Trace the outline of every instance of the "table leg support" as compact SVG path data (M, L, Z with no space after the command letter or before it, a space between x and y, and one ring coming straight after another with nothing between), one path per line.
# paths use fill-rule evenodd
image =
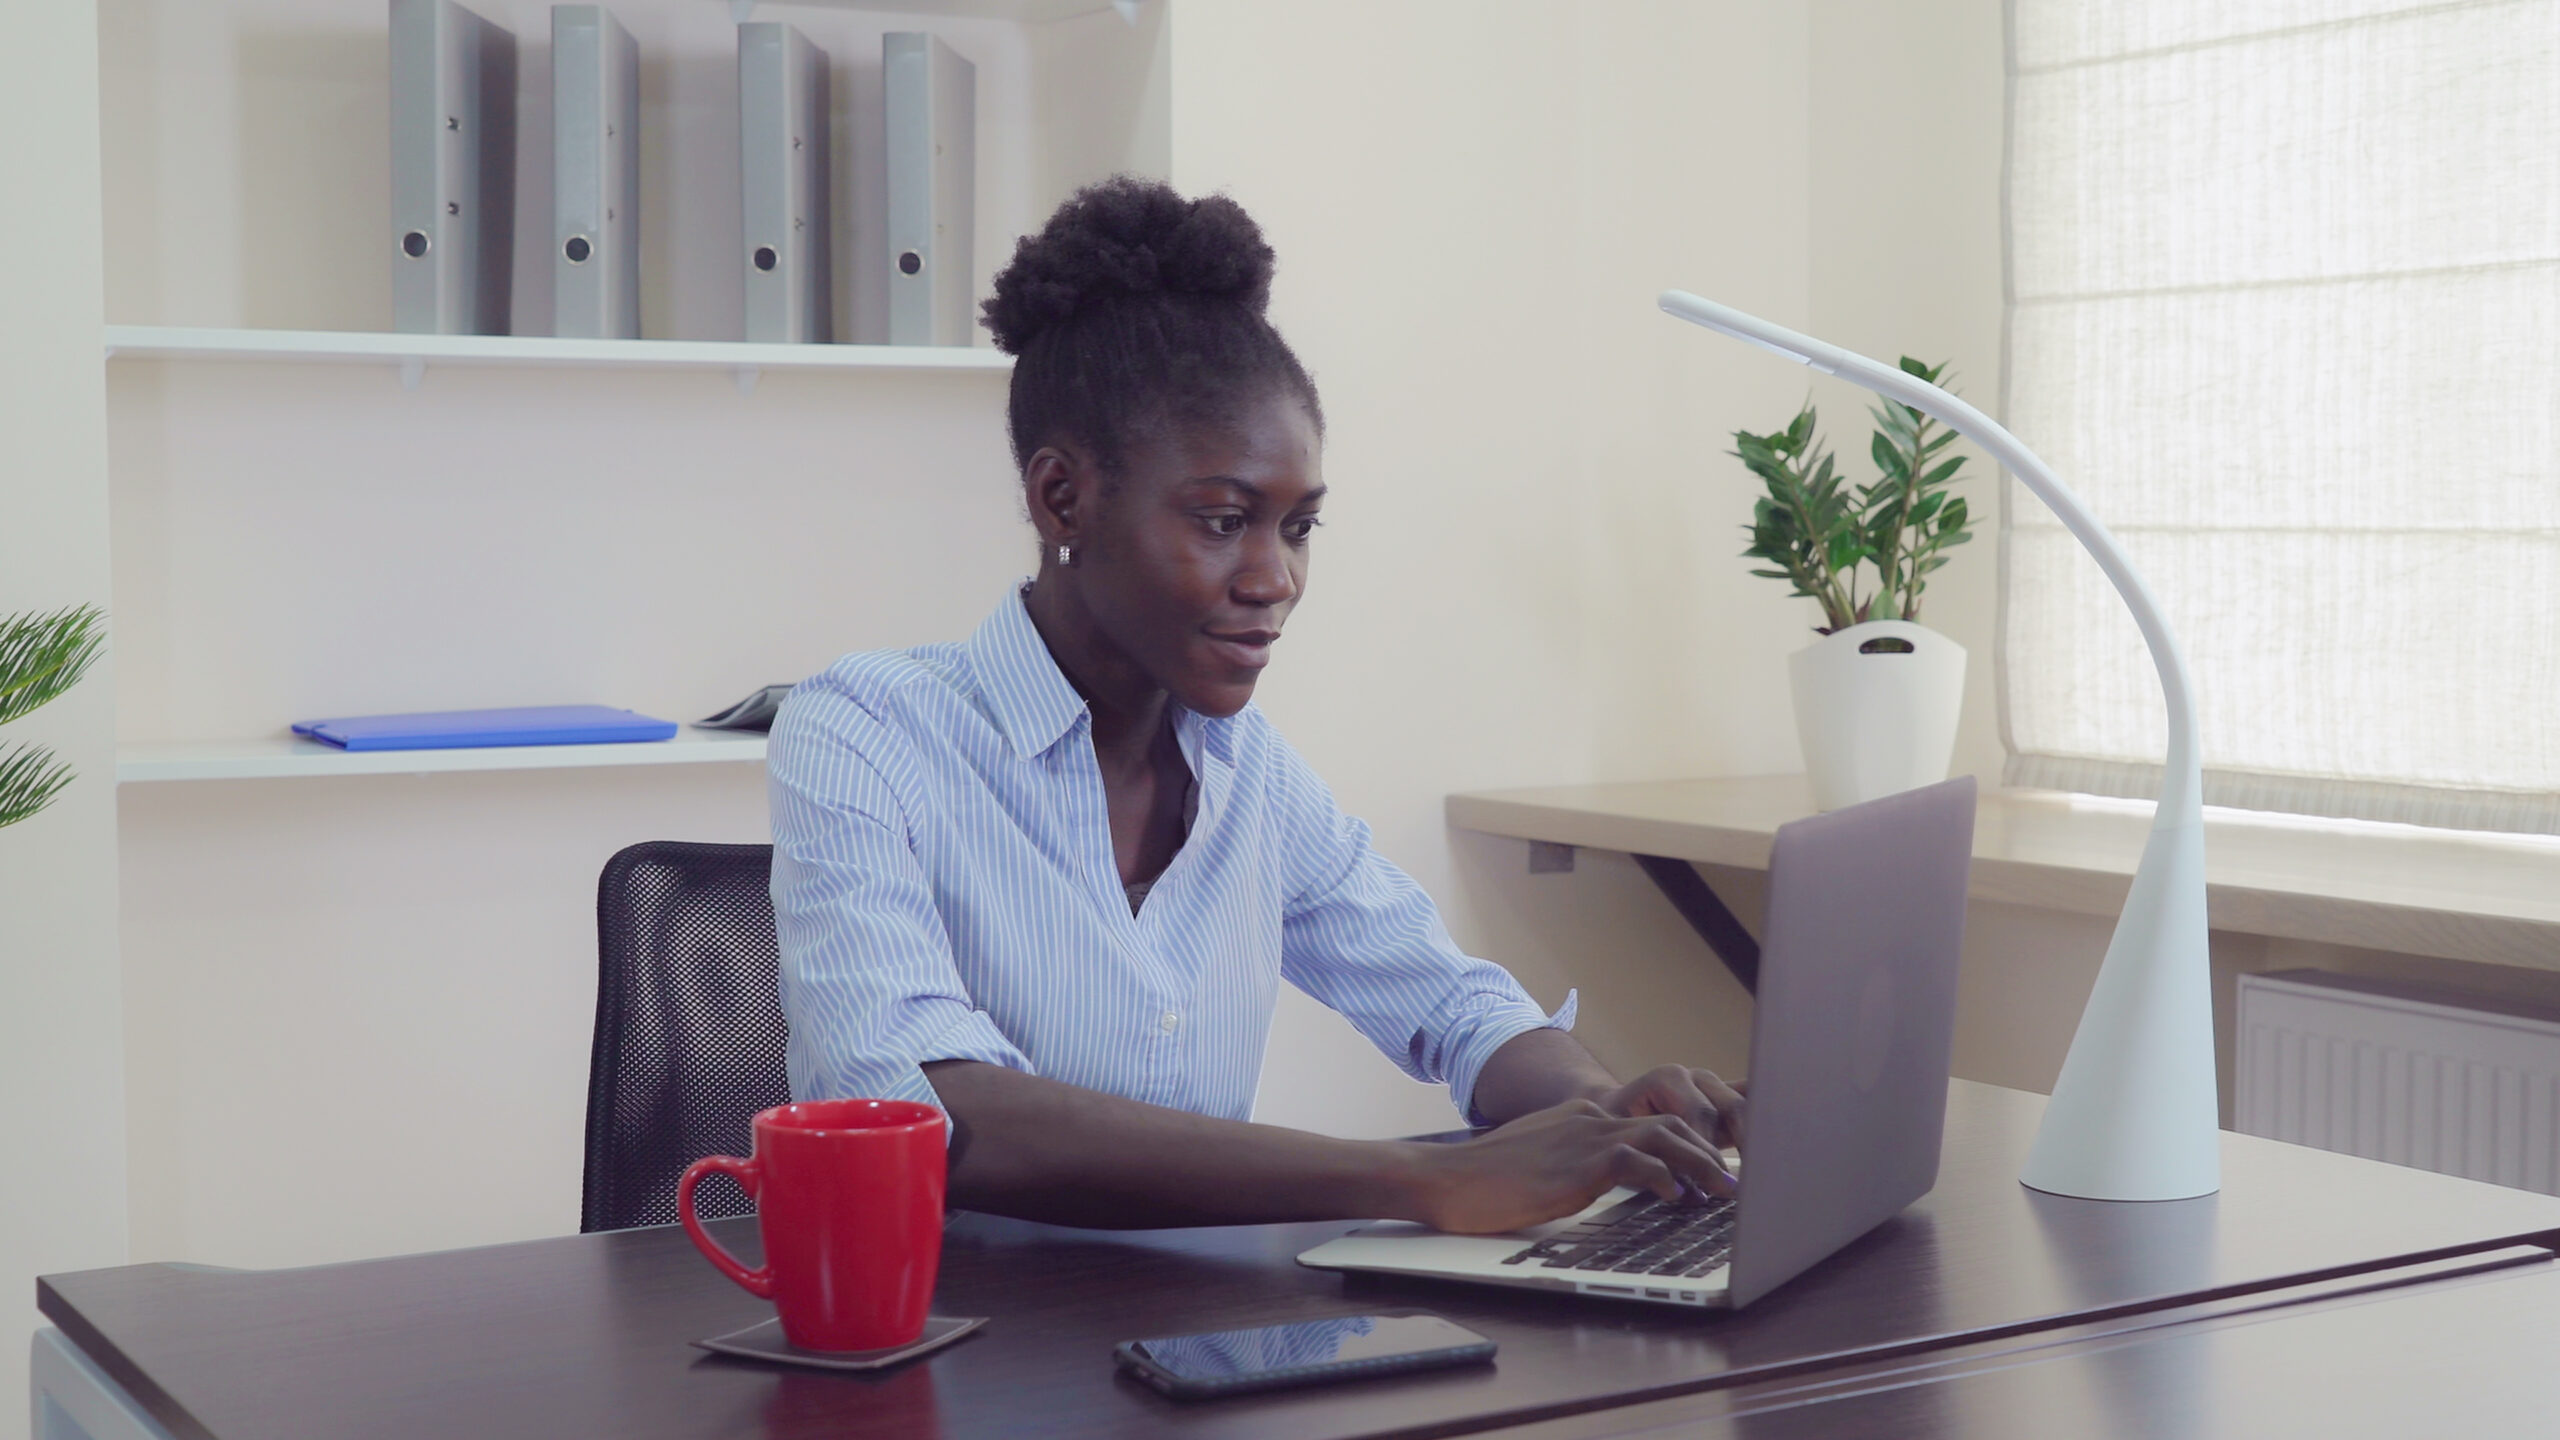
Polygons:
M170 1433L58 1330L47 1327L34 1333L31 1346L30 1385L33 1440L174 1440Z
M1691 863L1665 857L1637 854L1633 859L1747 992L1756 992L1760 946Z

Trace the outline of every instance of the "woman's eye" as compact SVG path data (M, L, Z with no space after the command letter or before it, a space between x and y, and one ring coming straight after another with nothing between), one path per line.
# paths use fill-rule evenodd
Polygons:
M1214 534L1221 536L1231 536L1241 533L1246 527L1245 517L1237 514L1220 514L1203 517Z
M1284 528L1284 532L1291 541L1302 543L1309 539L1314 529L1318 528L1322 523L1317 517L1306 517L1289 522Z

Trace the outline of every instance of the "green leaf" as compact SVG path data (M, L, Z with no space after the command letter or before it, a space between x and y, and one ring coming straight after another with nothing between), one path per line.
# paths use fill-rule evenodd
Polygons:
M1934 381L1934 374L1929 366L1909 355L1903 355L1899 361L1899 367L1903 372L1927 381Z
M1815 407L1809 403L1802 407L1783 434L1791 453L1799 453L1810 439L1817 422Z
M1959 471L1966 461L1967 457L1959 455L1945 461L1924 474L1920 482L1923 487L1933 487L1945 484Z
M0 619L0 724L15 720L63 694L82 679L98 657L104 643L103 612L85 604L45 614L25 613Z
M1907 459L1886 434L1878 433L1871 436L1870 457L1890 481L1897 485L1907 481L1910 475Z
M74 778L71 766L55 759L51 751L39 746L20 746L0 760L0 828L28 819L45 807Z

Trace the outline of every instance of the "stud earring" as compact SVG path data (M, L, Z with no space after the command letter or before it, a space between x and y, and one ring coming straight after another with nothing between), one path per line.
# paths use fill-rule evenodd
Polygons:
M1057 549L1057 561L1060 566L1064 567L1072 565L1072 551L1068 545L1062 544Z

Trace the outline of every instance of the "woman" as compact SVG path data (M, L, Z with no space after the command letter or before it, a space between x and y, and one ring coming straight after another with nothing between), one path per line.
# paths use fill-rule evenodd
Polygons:
M906 1097L938 1104L952 1117L950 1196L961 1207L1094 1227L1389 1217L1475 1233L1512 1229L1575 1212L1611 1186L1732 1192L1712 1143L1738 1140L1739 1096L1707 1072L1669 1065L1622 1085L1568 1036L1573 1001L1550 1018L1498 967L1458 952L1420 888L1383 858L1249 700L1299 598L1322 500L1320 403L1308 375L1264 314L1275 257L1240 206L1124 177L1083 190L1019 248L983 311L998 346L1016 356L1008 418L1026 506L1041 541L1039 570L964 642L849 656L794 691L772 734L775 882L795 1095ZM1409 1075L1442 1083L1487 1135L1462 1145L1346 1141L1247 1122L1278 983L1284 978L1343 1014Z

